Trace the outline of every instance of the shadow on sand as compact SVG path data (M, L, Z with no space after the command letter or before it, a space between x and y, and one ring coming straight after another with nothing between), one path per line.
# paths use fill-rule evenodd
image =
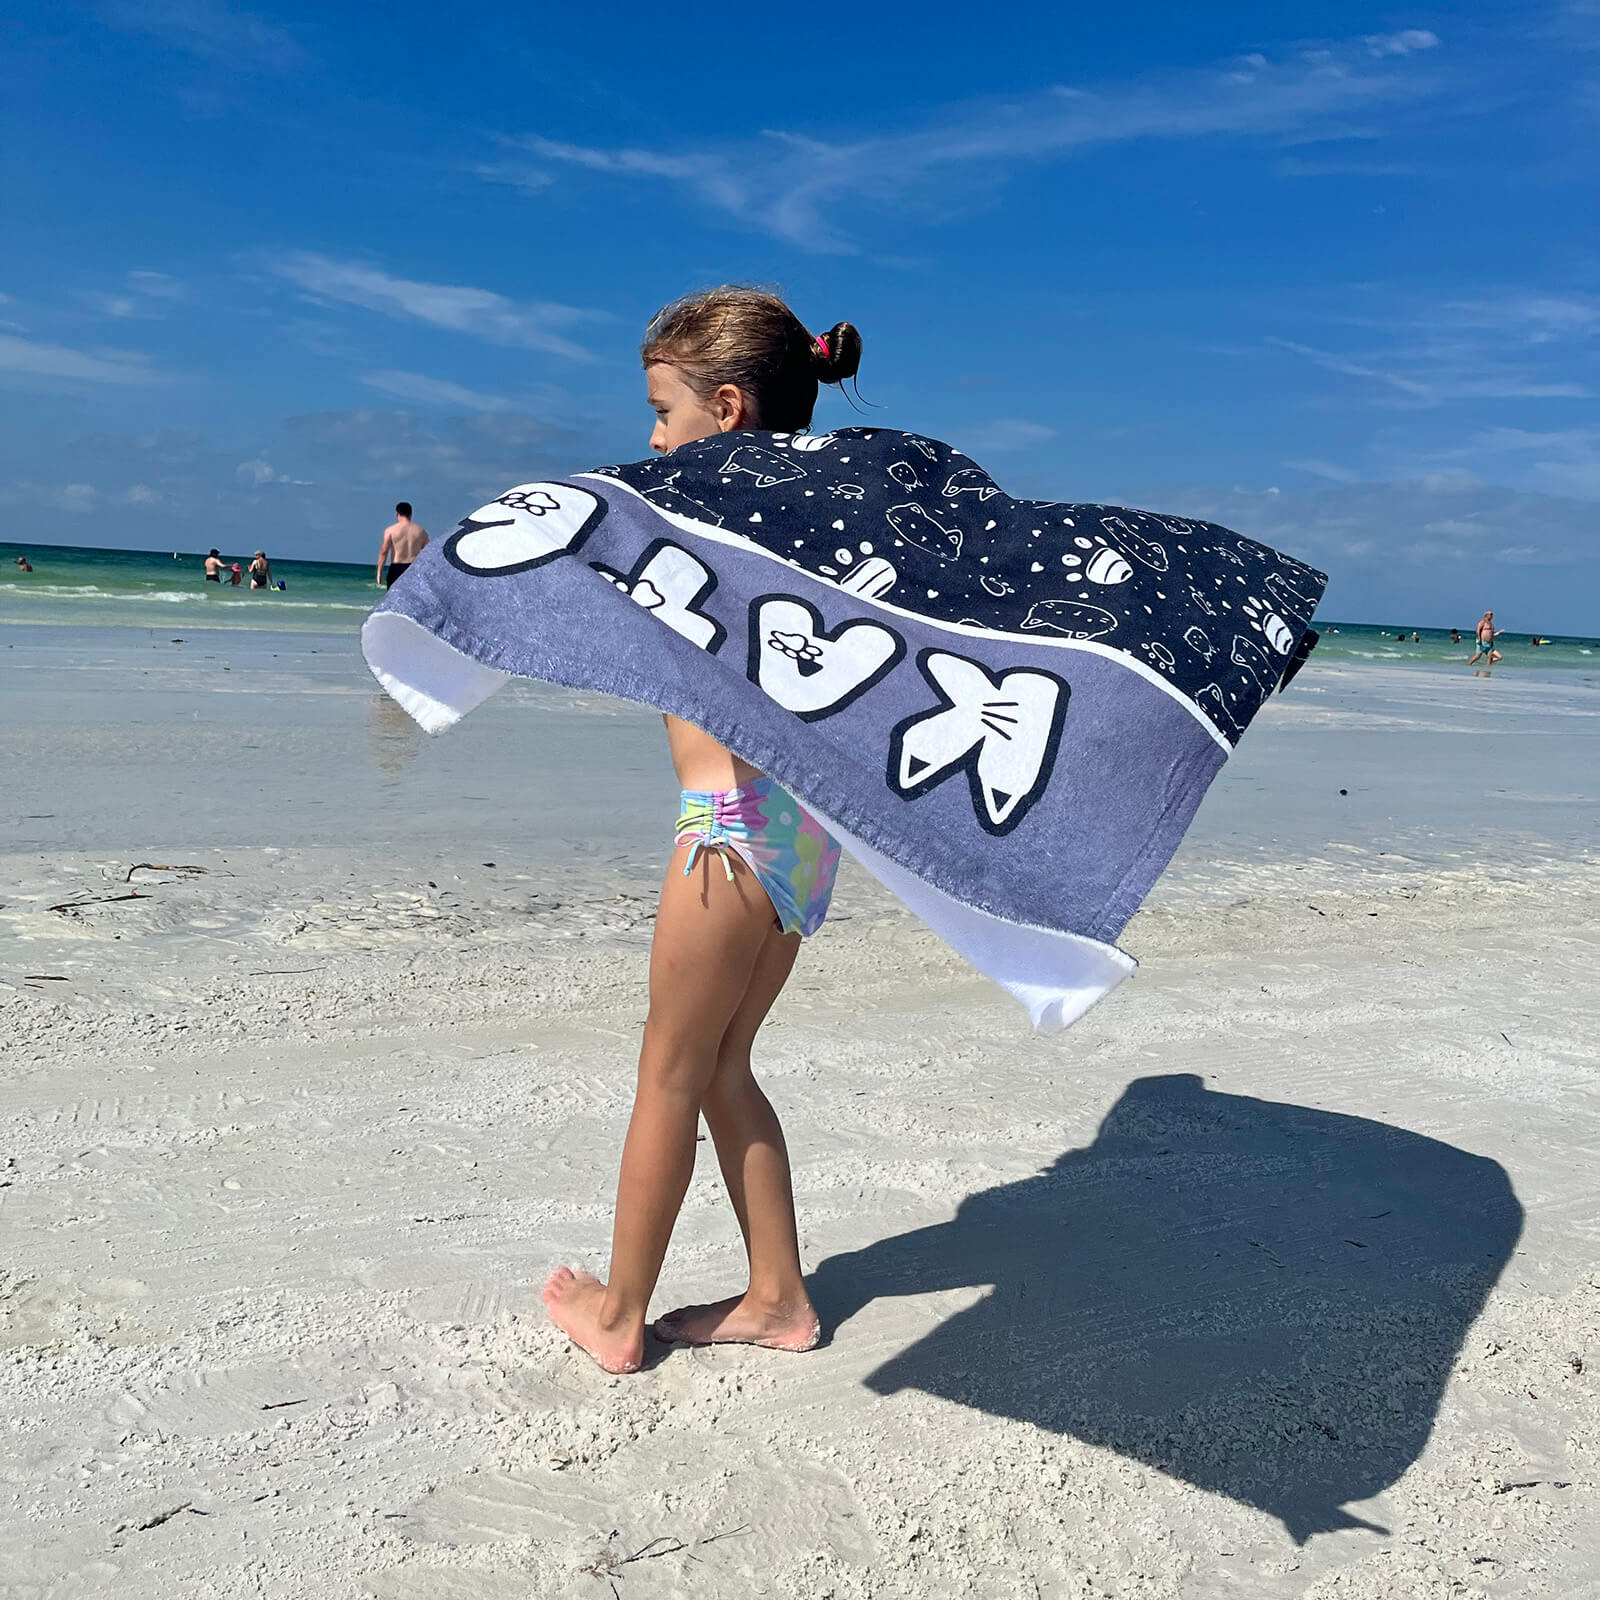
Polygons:
M825 1325L836 1327L874 1298L990 1284L991 1292L869 1375L867 1386L884 1395L909 1387L1107 1447L1278 1517L1296 1542L1336 1528L1373 1527L1341 1508L1390 1486L1422 1451L1458 1349L1520 1235L1522 1211L1499 1164L1380 1122L1210 1091L1192 1074L1135 1080L1106 1117L1091 1147L1066 1152L1041 1174L969 1196L953 1220L824 1261L810 1283Z

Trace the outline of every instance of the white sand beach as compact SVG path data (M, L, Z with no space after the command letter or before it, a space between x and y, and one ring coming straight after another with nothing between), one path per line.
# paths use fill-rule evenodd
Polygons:
M653 895L676 800L657 721L640 709L519 685L443 739L426 741L374 691L350 642L330 636L65 630L10 627L0 639L12 690L0 704L0 1005L0 1596L7 1600L330 1600L972 1597L1047 1600L1383 1600L1600 1595L1595 1327L1600 1326L1599 840L1600 680L1313 664L1264 714L1215 788L1177 862L1123 940L1143 968L1079 1026L1051 1040L856 871L772 1017L759 1064L792 1146L804 1254L829 1340L811 1355L653 1347L642 1375L608 1379L545 1324L535 1291L554 1262L603 1266L643 994ZM707 1146L661 1280L659 1309L739 1288L740 1242Z

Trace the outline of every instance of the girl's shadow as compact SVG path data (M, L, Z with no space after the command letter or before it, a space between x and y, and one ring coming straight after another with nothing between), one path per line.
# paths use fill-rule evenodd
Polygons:
M1390 1486L1423 1449L1457 1351L1521 1233L1522 1210L1499 1164L1381 1122L1209 1091L1198 1076L1140 1078L1128 1087L1087 1149L1067 1151L1038 1176L971 1195L952 1220L822 1262L810 1286L825 1325L836 1327L876 1297L992 1284L989 1294L874 1371L865 1382L882 1395L910 1387L1102 1445L1277 1516L1298 1543L1316 1532L1370 1525L1341 1508Z

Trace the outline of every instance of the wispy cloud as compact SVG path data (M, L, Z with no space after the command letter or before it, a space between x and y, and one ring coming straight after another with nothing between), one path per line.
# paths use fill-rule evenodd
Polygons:
M364 375L360 382L383 393L424 406L434 406L488 413L501 413L520 409L517 402L505 397L474 390L451 381L403 371L381 371Z
M1280 140L1356 114L1367 115L1429 95L1439 86L1409 58L1438 46L1438 37L1419 29L1291 54L1277 61L1255 54L1207 71L1136 80L1093 90L1058 86L1017 100L966 102L949 107L918 128L838 144L775 130L754 143L681 151L580 146L535 136L502 141L528 159L478 169L481 176L525 186L544 186L561 167L617 178L663 181L683 187L706 205L807 248L831 252L855 249L838 214L849 205L889 203L933 182L968 180L1001 168L1058 159L1096 147L1135 141L1240 136Z
M258 488L269 484L302 487L311 487L309 480L299 479L279 470L264 456L259 456L248 461L239 463L235 470L235 476L241 483Z
M592 359L589 352L556 332L580 323L605 320L604 313L545 302L517 302L492 291L468 286L442 285L404 279L360 263L337 261L315 253L298 253L274 264L274 270L320 303L336 302L352 305L399 320L415 321L500 345L538 350L580 361Z
M1350 176L1363 177L1407 177L1420 175L1425 170L1413 163L1350 160L1346 159L1312 160L1285 156L1276 163L1275 170L1279 176L1293 178L1308 178Z
M1043 443L1056 436L1055 428L1023 419L997 419L987 423L964 429L961 434L963 445L969 445L975 451L999 453L1023 450Z
M1396 32L1364 36L1363 41L1369 55L1378 58L1408 55L1437 48L1441 42L1437 35L1426 29L1407 29Z
M1600 297L1574 294L1563 295L1513 290L1496 298L1453 302L1446 309L1447 317L1462 325L1482 328L1525 339L1528 343L1545 344L1600 336Z
M150 318L164 315L170 304L184 297L184 286L177 280L164 273L149 271L134 271L126 274L122 285L114 290L92 290L83 292L81 298L89 306L103 315L118 319Z
M1376 355L1337 353L1280 337L1268 337L1265 343L1297 355L1325 371L1364 380L1387 393L1389 404L1431 406L1461 401L1511 399L1572 399L1588 397L1590 390L1580 381L1546 378L1490 350L1479 347L1436 343L1408 348L1400 347Z
M1600 498L1600 427L1551 430L1529 430L1511 427L1497 427L1478 433L1460 453L1471 457L1513 454L1526 458L1528 477L1551 492L1587 498Z
M162 375L153 368L146 357L134 352L105 350L91 352L39 342L8 334L0 334L0 374L11 374L14 381L38 380L127 385L151 384L162 381Z
M231 9L219 0L106 0L100 12L110 25L124 31L145 33L207 60L274 71L288 71L301 64L305 52L287 32L250 13Z
M1361 481L1362 475L1355 470L1315 458L1299 458L1284 461L1283 465L1293 470L1338 483L1355 483Z

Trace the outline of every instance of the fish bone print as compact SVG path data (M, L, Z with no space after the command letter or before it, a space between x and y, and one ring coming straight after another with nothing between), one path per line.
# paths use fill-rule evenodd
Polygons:
M1214 524L1118 507L1014 500L971 460L945 444L892 430L857 428L820 435L761 433L713 436L649 461L603 469L662 509L733 532L826 582L938 623L957 623L1026 638L1068 640L1114 650L1182 693L1233 743L1282 676L1308 626L1325 577L1299 562ZM777 629L801 638L804 628Z

